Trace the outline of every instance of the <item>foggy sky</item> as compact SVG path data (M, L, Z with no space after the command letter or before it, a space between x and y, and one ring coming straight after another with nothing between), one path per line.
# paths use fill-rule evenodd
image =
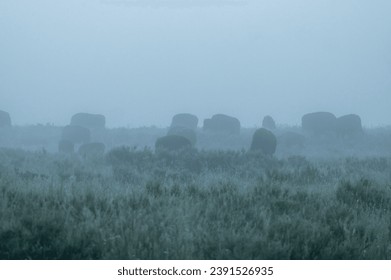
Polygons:
M220 0L201 1L193 0L125 0L121 1L99 0L1 0L0 5L0 109L10 112L14 124L52 123L58 125L68 124L72 114L80 112L101 113L105 115L108 127L125 126L135 127L147 125L168 126L174 113L188 112L197 115L200 121L216 113L225 113L239 118L243 126L259 126L264 115L271 114L278 123L298 125L303 114L316 111L329 111L338 116L350 113L359 113L365 126L391 125L391 16L391 1L387 0L269 0L228 1Z

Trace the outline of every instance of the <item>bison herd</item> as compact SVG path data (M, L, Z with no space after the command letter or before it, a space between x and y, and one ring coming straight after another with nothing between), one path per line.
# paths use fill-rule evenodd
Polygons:
M357 115L353 114L345 115L337 118L334 114L327 112L316 112L307 114L302 117L302 129L308 132L319 135L320 134L326 134L330 133L342 135L357 135L362 133L363 131L361 122L361 118Z
M363 134L361 119L358 115L352 114L337 117L333 114L329 112L313 112L302 116L300 129L295 131L279 131L274 119L269 115L264 117L262 123L262 127L254 131L252 137L249 147L249 152L259 152L265 155L274 155L278 144L288 148L299 148L304 146L308 137L326 137L331 136L343 139L357 137ZM225 138L234 137L241 134L241 125L239 120L234 117L222 114L216 114L204 120L202 129L198 129L199 120L197 116L187 113L181 113L173 116L171 123L166 135L156 139L155 144L155 150L158 152L164 150L172 151L195 148L197 144L197 136L201 133L209 135L217 135L222 142ZM104 143L100 142L94 136L105 130L106 121L105 116L99 114L77 113L71 117L69 125L64 126L61 132L61 136L58 143L58 151L69 154L77 151L81 156L99 155L104 154L106 148ZM12 127L10 114L0 110L0 128Z
M253 134L249 151L254 152L259 152L265 155L273 155L277 147L277 143L282 143L285 147L295 149L301 148L305 145L306 137L326 137L330 135L343 138L348 138L360 135L363 131L360 116L352 114L343 116L337 118L332 113L326 112L316 112L307 114L302 117L302 124L301 133L290 131L286 131L279 134L277 140L277 127L273 118L268 115L263 118L262 124L262 128L257 129ZM155 150L179 150L194 147L197 140L197 130L198 118L190 114L185 113L175 115L172 119L171 125L166 136L161 137L156 141ZM202 130L203 132L227 137L240 134L241 128L240 121L236 118L222 114L217 114L204 120Z
M78 153L85 157L104 154L105 150L105 143L96 142L92 141L92 133L98 130L105 130L105 116L98 114L79 113L72 116L70 124L64 127L62 130L61 138L58 146L58 150L63 153L73 153L75 150L75 146L78 146Z

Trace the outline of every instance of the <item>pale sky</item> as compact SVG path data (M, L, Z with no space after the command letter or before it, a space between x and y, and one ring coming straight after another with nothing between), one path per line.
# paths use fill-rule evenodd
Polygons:
M365 126L391 125L391 0L268 0L208 0L118 0L0 0L0 109L10 113L14 124L20 125L41 123L68 124L73 113L84 112L105 114L108 127L127 126L134 127L155 125L163 127L168 126L174 113L193 112L202 121L216 113L223 113L237 117L245 127L259 126L264 115L272 115L278 124L298 125L303 114L316 111L329 111L338 116L351 113L359 114Z

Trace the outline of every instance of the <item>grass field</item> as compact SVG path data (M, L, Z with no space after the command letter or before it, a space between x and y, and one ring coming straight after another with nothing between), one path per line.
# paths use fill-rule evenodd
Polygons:
M44 150L34 151L0 148L0 259L391 259L391 157L345 157L325 159L309 159L303 156L291 156L284 158L266 157L260 154L242 151L190 151L179 153L155 153L148 148L142 149L120 147L112 150L104 156L82 158L78 156L49 153Z

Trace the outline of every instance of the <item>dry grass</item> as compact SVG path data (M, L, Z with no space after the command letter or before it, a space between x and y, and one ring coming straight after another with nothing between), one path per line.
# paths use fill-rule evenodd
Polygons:
M390 174L391 160L387 158L346 159L323 161L309 161L302 157L292 157L282 160L244 152L220 151L155 154L151 151L122 148L111 151L103 158L80 159L76 156L67 157L40 152L27 152L19 150L0 150L0 259L391 259L391 195Z

